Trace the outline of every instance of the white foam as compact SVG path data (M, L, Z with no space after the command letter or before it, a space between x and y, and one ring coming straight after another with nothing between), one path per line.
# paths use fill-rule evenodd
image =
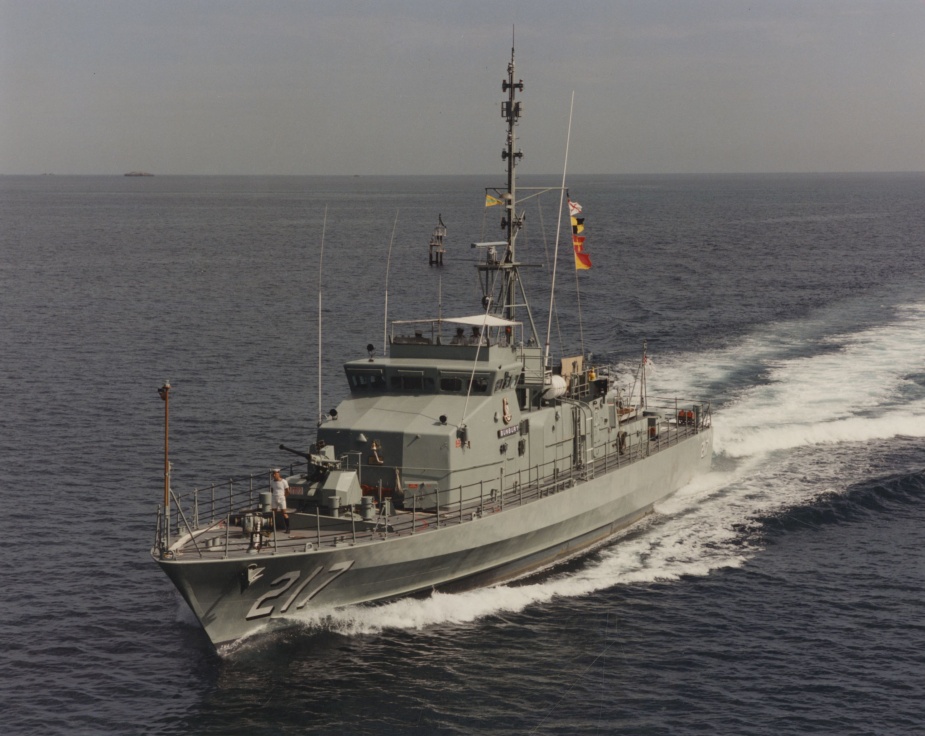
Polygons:
M834 444L845 442L865 442L880 439L886 439L900 435L919 437L925 437L925 407L921 407L918 414L907 410L890 412L878 417L857 417L812 423L794 422L790 424L781 423L776 426L742 428L737 433L731 428L718 429L716 436L717 451L732 457L749 457L761 453L767 453L811 445Z
M909 398L910 374L921 374L925 368L925 305L915 304L898 308L894 322L859 332L817 337L818 325L810 332L803 323L783 323L724 351L693 356L671 356L661 360L658 373L649 379L650 393L659 393L662 386L686 395L703 395L705 387L719 385L745 366L761 381L730 395L716 414L716 452L738 458L801 446L837 442L862 441L886 438L901 434L920 436L925 432L925 395L919 389L917 398ZM804 352L808 332L823 350L807 357L786 357L798 349Z

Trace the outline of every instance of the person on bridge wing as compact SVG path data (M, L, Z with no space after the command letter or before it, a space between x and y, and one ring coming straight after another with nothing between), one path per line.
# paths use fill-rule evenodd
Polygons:
M289 485L287 481L281 477L281 469L275 468L271 470L270 489L272 493L272 507L275 514L277 514L277 523L281 516L283 521L286 535L290 533L289 519L287 511L286 498L289 491Z

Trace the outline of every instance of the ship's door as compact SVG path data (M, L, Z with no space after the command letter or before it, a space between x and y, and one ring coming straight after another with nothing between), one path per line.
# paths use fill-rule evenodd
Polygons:
M584 414L579 407L572 406L572 422L574 438L573 445L573 466L579 468L584 466L586 446L586 433L584 423Z

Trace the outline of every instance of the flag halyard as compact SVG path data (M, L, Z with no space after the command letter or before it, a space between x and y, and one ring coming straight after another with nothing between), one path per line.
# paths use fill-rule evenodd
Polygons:
M587 236L581 235L585 229L584 224L585 218L577 216L582 214L582 205L569 199L568 202L572 232L572 240L576 270L589 270L592 266L590 257L584 250L584 244Z

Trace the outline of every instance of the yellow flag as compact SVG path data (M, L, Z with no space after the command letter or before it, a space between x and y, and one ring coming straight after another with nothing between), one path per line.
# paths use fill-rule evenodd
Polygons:
M592 266L590 259L588 255L576 249L574 254L575 258L575 266L576 270L589 270Z
M502 200L501 200L490 195L486 194L485 207L489 207L502 204Z

